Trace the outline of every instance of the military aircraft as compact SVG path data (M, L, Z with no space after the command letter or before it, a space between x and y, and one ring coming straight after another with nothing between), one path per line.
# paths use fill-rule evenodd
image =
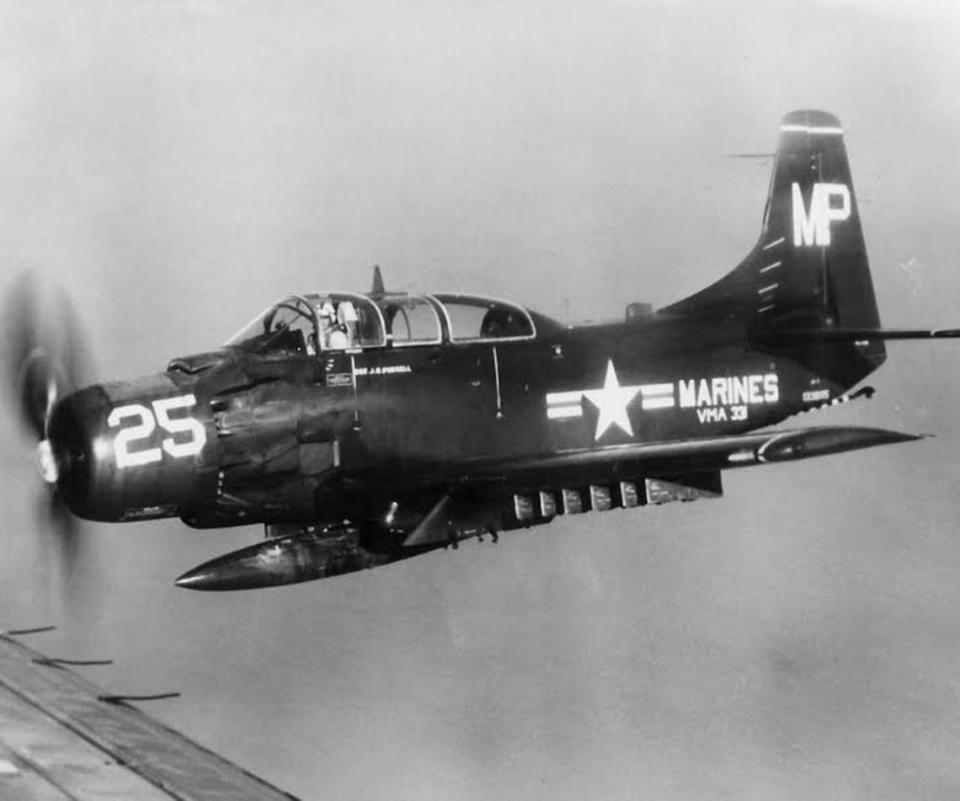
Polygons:
M175 516L197 529L263 523L267 539L203 564L176 579L179 586L204 590L256 588L334 576L395 561L485 535L549 522L559 515L721 495L722 470L788 461L919 439L909 434L866 427L769 428L795 414L857 397L849 392L886 360L885 340L957 337L959 330L890 330L881 328L840 121L824 111L800 110L783 117L759 239L744 261L709 287L656 311L632 303L619 323L567 326L514 302L464 294L389 292L377 269L370 293L322 292L291 296L269 307L220 348L172 360L159 374L70 390L71 363L38 343L32 318L23 324L15 363L22 411L37 437L41 473L70 513L94 521L131 521Z

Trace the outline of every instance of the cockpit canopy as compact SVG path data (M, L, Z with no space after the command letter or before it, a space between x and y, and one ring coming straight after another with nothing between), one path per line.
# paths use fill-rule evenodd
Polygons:
M521 306L501 300L460 294L437 294L431 296L439 305L445 319L450 341L455 342L470 342L490 340L508 340L535 338L536 332L533 320L529 312Z
M533 317L524 307L505 301L476 296L456 294L419 295L403 293L379 293L373 297L351 293L324 293L289 297L271 306L229 340L227 344L261 351L288 350L312 355L325 351L438 344L533 339L538 333ZM542 323L553 323L537 316Z
M367 297L350 293L328 293L323 295L312 294L287 298L269 307L229 340L226 345L251 347L257 350L292 350L313 355L321 351L384 346L383 318L376 305Z

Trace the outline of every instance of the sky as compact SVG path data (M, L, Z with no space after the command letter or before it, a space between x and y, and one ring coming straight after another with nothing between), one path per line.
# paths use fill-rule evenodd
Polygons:
M0 293L28 266L68 289L86 326L98 380L161 370L171 357L217 347L271 301L292 291L366 290L376 263L394 289L461 290L509 297L563 320L618 319L631 299L664 304L707 284L735 265L757 240L770 163L727 156L774 149L779 118L793 108L824 108L843 121L881 315L890 327L960 324L958 106L960 12L944 2L892 2L381 2L0 2ZM172 521L116 526L86 524L76 572L62 577L36 506L40 493L29 446L4 399L0 445L5 524L0 530L0 628L55 622L61 629L29 642L53 655L117 660L88 677L121 692L182 691L149 712L303 799L661 798L844 799L955 798L960 790L960 605L957 468L960 345L892 344L888 363L870 381L878 395L798 422L876 425L937 436L923 442L727 475L723 500L580 517L350 577L254 593L214 596L175 589L172 578L207 558L259 539L258 528L198 533Z

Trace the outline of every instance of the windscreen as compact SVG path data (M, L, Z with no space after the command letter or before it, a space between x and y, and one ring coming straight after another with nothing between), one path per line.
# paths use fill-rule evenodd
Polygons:
M227 342L227 346L238 346L260 351L283 350L305 353L316 353L317 346L316 322L313 308L305 301L298 297L291 297L273 305L258 316Z

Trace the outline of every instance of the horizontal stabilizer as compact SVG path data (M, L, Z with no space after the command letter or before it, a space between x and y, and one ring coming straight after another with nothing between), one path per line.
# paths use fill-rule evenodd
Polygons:
M838 343L901 340L945 339L960 338L960 329L889 329L867 328L819 328L815 329L796 329L768 330L753 333L752 340L755 344L768 346L789 345L822 342Z

